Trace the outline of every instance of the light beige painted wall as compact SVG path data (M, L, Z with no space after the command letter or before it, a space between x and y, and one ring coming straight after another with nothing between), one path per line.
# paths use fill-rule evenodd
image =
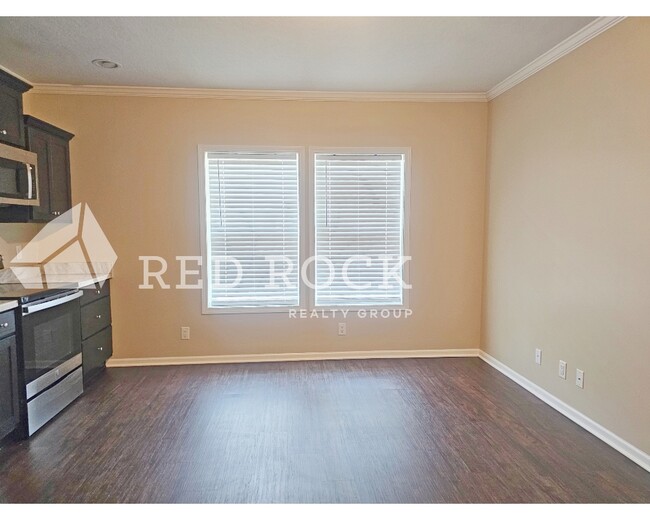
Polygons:
M642 450L650 454L650 59L650 19L635 18L626 20L491 102L488 171L489 180L483 345L491 355ZM558 377L558 360L568 361L569 371L566 382ZM575 387L575 368L585 370L585 389ZM534 348L543 348L543 366L534 365Z
M28 94L25 98L26 111L76 134L71 146L72 188L74 202L88 201L119 257L113 282L114 346L115 358L362 350L478 348L480 339L487 105L479 103L378 103L246 101ZM403 146L412 148L411 205L411 318L386 320L348 319L348 336L339 338L335 320L290 320L285 314L201 315L200 291L137 289L142 280L140 255L159 255L171 260L177 255L200 255L197 158L197 144L324 146ZM191 341L179 341L180 325L191 326ZM178 280L178 268L172 263L170 281Z
M13 258L17 255L18 249L23 247L43 228L42 224L14 223L2 223L0 226L0 253L3 257L5 266L8 266Z

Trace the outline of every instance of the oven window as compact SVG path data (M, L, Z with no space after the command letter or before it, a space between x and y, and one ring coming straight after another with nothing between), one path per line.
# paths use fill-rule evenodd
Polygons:
M48 368L53 365L72 356L74 352L74 344L69 339L73 337L72 322L72 317L69 315L63 315L46 322L36 325L34 329L34 338L35 356L33 369Z

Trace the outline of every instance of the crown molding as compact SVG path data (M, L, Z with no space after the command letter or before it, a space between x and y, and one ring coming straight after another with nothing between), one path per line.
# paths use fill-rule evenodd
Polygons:
M383 102L486 102L492 100L620 22L626 17L600 17L595 20L496 85L486 92L373 92L257 90L152 87L50 84L35 84L31 92L37 94L53 94L152 97L185 98L203 98L229 100L322 101ZM0 65L0 68L26 82L30 82Z
M584 27L537 58L487 91L486 94L488 101L492 100L541 70L568 54L597 36L625 19L625 17L600 17Z
M130 86L73 85L53 84L35 84L32 92L38 94L59 94L115 96L158 97L183 98L205 98L229 100L233 99L244 100L282 100L380 102L488 102L485 93L481 92L438 93L382 92L359 92L252 90L150 87Z

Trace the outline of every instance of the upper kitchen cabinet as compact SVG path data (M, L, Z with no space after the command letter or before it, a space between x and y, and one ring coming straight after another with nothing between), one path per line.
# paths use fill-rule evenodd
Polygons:
M37 154L37 165L39 206L19 206L15 205L0 207L0 222L47 222L66 212L71 206L69 144L74 135L68 132L32 116L25 115L24 122L27 149Z
M0 142L21 147L25 147L25 136L23 124L23 104L22 97L23 93L32 88L30 85L16 78L0 69Z
M74 135L34 117L26 115L24 119L27 139L27 146L29 150L37 154L38 160L37 168L40 205L32 209L31 221L49 221L71 209L69 144Z

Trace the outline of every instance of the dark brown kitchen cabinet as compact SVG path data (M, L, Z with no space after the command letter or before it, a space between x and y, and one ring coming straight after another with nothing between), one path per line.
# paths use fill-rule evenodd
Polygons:
M17 365L16 339L15 335L10 335L0 340L0 440L15 430L19 422L19 391ZM11 313L13 317L13 311Z
M83 371L84 381L87 383L93 379L105 366L107 359L111 357L112 353L112 328L109 326L102 330L82 342L83 364Z
M108 279L101 287L95 285L83 289L83 294L80 300L81 304L81 322L84 383L87 383L105 367L106 361L112 356L112 334L110 304L110 287Z
M39 206L8 206L0 208L0 222L47 222L61 215L71 208L69 142L75 136L68 132L32 116L26 115L24 121L27 148L37 154L37 167Z
M110 325L111 321L110 310L110 302L109 298L101 298L101 299L83 306L81 309L81 324L82 338L85 339L95 334Z
M22 97L23 93L32 88L30 85L1 70L0 71L0 141L12 145L21 147L25 147L25 138L23 126L23 114L22 116L23 104Z
M26 115L24 118L28 149L36 153L38 158L38 182L40 205L32 209L31 221L49 221L64 213L71 208L70 175L69 144L74 135L34 117Z

